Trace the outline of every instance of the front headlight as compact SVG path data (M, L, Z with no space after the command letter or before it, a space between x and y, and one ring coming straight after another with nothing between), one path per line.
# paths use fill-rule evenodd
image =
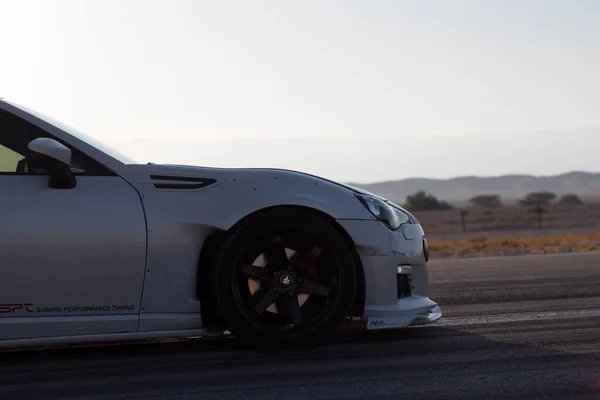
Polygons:
M384 201L368 196L357 194L355 195L361 202L375 217L389 228L395 230L405 223L410 223L409 216L397 209L391 206Z
M406 215L409 220L410 224L419 224L419 223L416 217L411 213L407 210L391 201L387 200L385 202L403 214Z

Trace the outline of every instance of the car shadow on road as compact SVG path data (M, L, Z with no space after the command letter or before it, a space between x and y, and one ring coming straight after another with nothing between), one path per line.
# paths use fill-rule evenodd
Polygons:
M548 346L517 343L513 341L493 339L461 329L432 326L400 330L354 331L341 333L324 345L300 351L259 351L231 338L128 343L33 350L5 351L0 356L0 399L40 394L50 385L65 384L58 397L63 398L82 396L92 387L109 397L128 393L147 382L149 390L159 390L163 393L198 390L204 393L219 392L224 399L227 394L246 390L248 399L252 399L252 391L271 390L274 376L282 377L279 385L310 387L315 396L335 392L339 398L352 398L351 392L379 388L366 398L395 399L408 395L418 398L568 398L600 398L600 359L595 351L588 355L556 350ZM299 396L289 398L311 398Z

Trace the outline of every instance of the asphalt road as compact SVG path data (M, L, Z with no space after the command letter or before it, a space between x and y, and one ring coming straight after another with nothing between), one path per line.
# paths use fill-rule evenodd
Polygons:
M173 399L356 399L445 399L532 399L537 398L600 399L600 253L432 262L430 267L431 297L440 302L444 315L437 325L391 332L345 333L333 343L309 351L266 353L245 347L235 340L227 340L117 345L87 348L9 352L0 355L0 399L76 399L166 398Z

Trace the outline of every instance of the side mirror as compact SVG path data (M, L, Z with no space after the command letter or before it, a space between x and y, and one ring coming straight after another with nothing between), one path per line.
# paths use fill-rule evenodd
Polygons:
M71 189L77 186L77 181L70 168L71 164L71 150L57 141L50 138L37 138L28 143L28 153L26 157L28 169L34 172L42 172L50 174L48 183L49 187L57 189Z

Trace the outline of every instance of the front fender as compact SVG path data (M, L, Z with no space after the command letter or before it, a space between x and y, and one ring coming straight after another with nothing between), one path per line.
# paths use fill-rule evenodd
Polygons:
M263 209L276 206L303 206L322 212L337 220L374 220L374 218L355 196L351 190L327 182L285 173L269 172L246 174L220 170L204 169L188 177L198 176L209 179L215 179L215 183L198 189L155 185L144 167L136 171L130 170L121 173L139 192L145 210L148 235L147 246L147 266L144 284L143 312L157 315L170 312L185 313L200 313L200 303L197 295L198 269L201 250L206 240L217 232L227 231L238 222L249 215ZM187 176L180 172L178 176L184 181ZM161 170L152 173L166 173Z
M375 220L374 216L360 203L351 190L325 181L320 181L295 175L273 173L268 176L263 175L259 176L218 178L218 183L198 190L189 190L156 188L149 182L140 180L137 186L140 191L148 216L149 225L157 218L167 221L177 221L190 225L199 225L220 230L228 230L244 217L263 209L278 206L300 206L314 209L324 213L337 220Z

